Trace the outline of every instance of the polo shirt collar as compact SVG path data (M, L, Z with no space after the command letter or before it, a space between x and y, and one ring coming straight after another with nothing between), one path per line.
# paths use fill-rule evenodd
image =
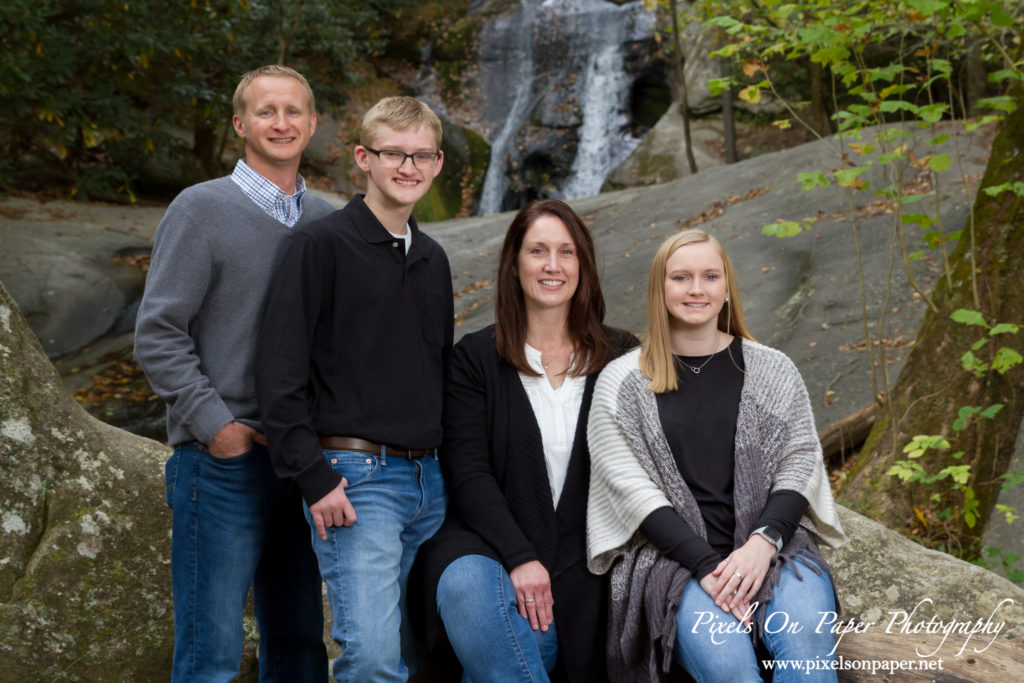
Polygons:
M355 228L367 243L390 243L395 239L387 230L366 204L364 194L358 194L346 205L355 215ZM412 240L409 252L406 256L407 263L420 258L426 258L426 253L423 252L424 247L418 226L414 218L410 216L408 220L408 226L412 233Z

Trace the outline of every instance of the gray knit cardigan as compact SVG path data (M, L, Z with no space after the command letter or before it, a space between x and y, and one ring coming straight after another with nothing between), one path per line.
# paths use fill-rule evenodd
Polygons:
M677 468L660 423L655 395L638 366L639 348L609 364L598 379L589 418L588 441L592 462L588 510L588 567L599 575L611 571L611 602L608 649L610 679L614 681L650 681L662 679L669 669L675 637L675 613L691 572L663 555L638 532L641 522L656 509L670 505L704 539L708 536L697 503ZM791 490L802 494L810 504L795 533L774 560L756 599L763 609L778 582L782 564L790 563L799 576L795 560L800 553L829 571L817 551L815 540L837 547L845 540L831 493L807 391L797 368L785 354L748 340L742 340L745 376L739 404L735 441L734 497L736 521L734 547L744 545L772 490Z

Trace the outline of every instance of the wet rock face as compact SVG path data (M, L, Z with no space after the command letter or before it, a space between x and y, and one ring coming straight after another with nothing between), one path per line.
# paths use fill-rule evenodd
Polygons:
M174 636L170 579L170 513L164 502L162 466L168 453L165 447L94 420L65 393L58 376L6 290L0 285L0 638L0 680L163 680L169 668Z
M598 193L605 175L627 156L644 130L656 120L649 99L666 94L663 65L654 57L657 47L653 38L654 15L636 1L620 5L594 0L561 0L557 2L526 1L509 7L495 7L473 26L473 46L467 53L467 66L454 83L445 83L436 96L442 102L460 101L451 113L467 125L485 131L492 150L480 200L480 212L486 214L518 207L531 199L547 196L586 196ZM643 87L632 87L640 79Z

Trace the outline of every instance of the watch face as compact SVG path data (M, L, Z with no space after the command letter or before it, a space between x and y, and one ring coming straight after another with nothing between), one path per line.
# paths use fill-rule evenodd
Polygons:
M782 540L781 534L775 530L770 528L766 528L763 533L771 540L777 544Z

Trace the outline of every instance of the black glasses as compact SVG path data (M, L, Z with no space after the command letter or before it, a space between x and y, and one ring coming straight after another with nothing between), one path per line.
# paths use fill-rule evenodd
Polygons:
M409 154L398 150L378 150L364 145L364 149L378 157L383 167L392 169L401 167L407 159L411 158L415 167L421 170L433 170L440 159L441 152L417 152Z

